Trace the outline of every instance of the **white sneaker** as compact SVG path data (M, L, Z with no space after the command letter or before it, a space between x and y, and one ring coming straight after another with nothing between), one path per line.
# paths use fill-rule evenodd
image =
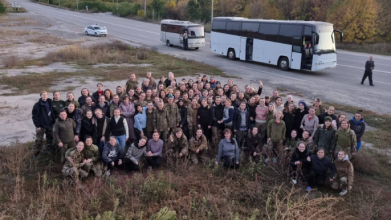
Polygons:
M105 172L105 176L110 176L110 170L108 170Z
M276 164L277 163L277 159L276 158L272 158L273 163Z
M293 184L296 185L297 184L297 180L292 178L293 179L291 179Z
M346 195L348 191L345 189L344 189L338 194L341 196L342 196Z

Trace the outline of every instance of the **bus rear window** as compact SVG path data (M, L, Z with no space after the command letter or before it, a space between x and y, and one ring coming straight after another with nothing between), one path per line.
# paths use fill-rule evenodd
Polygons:
M200 26L198 27L190 27L188 28L189 32L189 37L204 37L204 27Z

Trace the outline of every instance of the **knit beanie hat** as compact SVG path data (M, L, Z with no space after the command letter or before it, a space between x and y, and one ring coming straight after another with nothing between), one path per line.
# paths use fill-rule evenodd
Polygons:
M331 123L332 119L330 116L326 116L324 120L325 121L330 121Z

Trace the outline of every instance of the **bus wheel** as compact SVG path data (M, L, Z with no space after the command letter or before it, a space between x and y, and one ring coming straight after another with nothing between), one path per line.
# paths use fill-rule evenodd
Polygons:
M234 49L230 49L229 48L228 53L227 55L229 59L234 60L236 58L235 54L235 50Z
M168 47L171 47L170 41L168 40L167 39L166 44Z
M283 57L279 59L279 61L278 65L281 70L285 71L289 70L289 62L287 58L285 57Z
M199 48L200 47L195 47L195 50L198 50Z

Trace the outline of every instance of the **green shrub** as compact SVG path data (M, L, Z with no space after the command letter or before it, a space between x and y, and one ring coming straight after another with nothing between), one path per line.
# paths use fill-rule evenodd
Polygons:
M5 14L7 10L4 4L0 1L0 14Z

